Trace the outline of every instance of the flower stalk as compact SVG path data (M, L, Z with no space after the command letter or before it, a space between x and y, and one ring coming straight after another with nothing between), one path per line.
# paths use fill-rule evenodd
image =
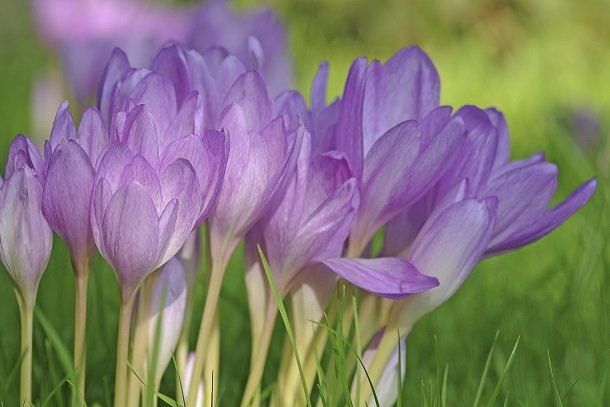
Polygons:
M73 268L75 275L75 314L74 337L74 364L76 375L76 385L73 392L72 406L80 406L85 404L85 389L86 357L86 329L87 307L87 295L89 272L89 265L79 266L72 260Z
M26 406L32 404L32 344L33 322L33 316L34 306L23 299L17 291L17 296L19 307L21 327L21 359L20 382L20 406Z
M127 376L129 343L129 335L132 311L135 295L132 294L128 299L121 302L119 320L117 339L117 354L116 361L115 384L114 407L122 407L126 406Z
M214 322L217 317L218 302L225 272L231 255L225 250L222 255L217 258L210 257L210 263L209 284L196 346L196 354L191 381L187 395L187 407L195 407L199 380L202 376L205 362L209 355L208 349L213 333ZM218 387L218 381L217 379L214 387ZM206 392L212 390L206 388Z
M262 377L275 323L278 308L272 299L267 306L267 310L261 332L253 333L252 344L252 349L250 369L249 375L241 403L241 407L252 406L257 406L260 402L260 395L258 394L259 385Z

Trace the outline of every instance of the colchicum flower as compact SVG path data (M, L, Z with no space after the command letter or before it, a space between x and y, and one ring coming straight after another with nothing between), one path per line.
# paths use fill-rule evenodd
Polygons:
M103 257L113 266L120 284L123 307L119 342L127 342L131 304L135 291L146 277L164 264L179 251L195 227L205 219L212 207L223 177L228 148L228 138L225 133L212 130L202 131L198 107L199 95L194 92L184 99L178 99L172 83L160 74L145 69L135 70L130 68L124 54L117 50L106 70L105 80L101 85L100 106L103 117L110 121L111 144L100 158L97 167L91 211L91 223L96 244ZM116 403L123 405L126 350L118 346L122 353L118 356Z
M540 153L526 160L509 162L509 143L507 126L501 114L493 109L485 111L472 107L464 107L452 116L449 108L436 108L438 91L438 77L434 68L420 51L407 48L382 66L374 63L364 75L363 62L355 62L349 76L362 79L351 83L366 84L366 91L360 90L365 121L362 128L363 146L372 145L370 154L374 158L375 146L392 133L403 134L395 140L414 140L414 147L395 154L401 162L392 161L393 154L401 149L398 144L389 145L388 153L368 179L366 163L354 158L356 171L361 168L365 181L386 174L382 179L389 180L401 167L407 170L402 177L397 191L405 191L407 195L396 195L388 189L392 182L386 182L384 187L372 187L372 204L366 206L366 192L361 192L362 200L359 219L350 239L350 249L355 246L357 254L381 224L388 222L385 233L383 255L402 256L408 260L423 274L438 278L440 286L393 303L376 320L387 326L368 374L375 384L396 342L394 330L397 326L403 335L422 316L439 306L453 294L481 258L516 249L549 233L588 201L595 189L595 179L585 183L567 200L550 211L546 210L557 185L555 165L545 163ZM415 122L409 121L396 125L379 140L372 142L367 135L394 125L400 115L394 116L390 106L407 107L402 114L419 120L420 137L409 138ZM412 96L414 104L404 103L384 104L391 100L399 83L415 85L414 90L404 93ZM402 79L394 77L386 83L384 78L396 61L402 61L403 69L396 71L411 78ZM355 149L337 135L337 143L357 158L360 146ZM346 272L341 276L366 290L371 283L366 278L358 282ZM367 400L371 389L364 384L360 386L361 399ZM426 140L437 148L427 157ZM359 117L360 106L356 103L350 117ZM417 166L409 167L412 155ZM352 89L349 78L346 93ZM384 100L382 90L388 95ZM349 123L361 123L355 119Z
M442 304L457 290L479 259L519 248L536 240L552 231L578 210L589 200L596 188L596 180L591 180L581 186L566 200L551 210L547 210L557 185L557 169L539 153L526 160L508 162L509 148L508 128L502 114L492 109L486 111L468 106L459 110L456 115L462 118L468 130L467 140L461 151L464 160L457 162L422 199L387 225L383 253L390 255L400 255L411 259L420 271L438 277L441 283L437 288L404 301L409 311L404 313L404 325L411 326L421 316ZM435 253L446 252L441 264Z
M0 179L0 258L14 286L21 316L21 362L20 405L32 404L31 387L32 355L32 332L33 314L39 282L48 263L52 246L52 232L42 212L41 204L42 198L42 184L44 180L44 168L42 159L35 147L26 137L19 135L14 140L10 147L4 180Z
M382 66L377 60L367 67L365 59L361 58L354 61L347 80L335 132L335 142L338 149L346 153L359 184L361 196L361 202L354 228L350 236L348 255L355 256L361 255L375 232L395 216L418 200L441 176L456 158L454 152L459 149L465 138L464 122L458 117L452 117L450 108L438 107L440 85L437 73L428 57L418 48L412 47L401 50Z
M90 205L95 175L94 165L102 151L109 143L108 132L98 112L93 108L87 109L83 115L77 132L72 118L68 110L68 103L64 102L57 112L51 133L50 140L45 143L45 165L46 175L42 203L43 212L51 227L66 243L69 249L75 278L75 342L74 353L75 367L78 373L78 388L80 396L74 397L84 397L86 310L89 267L93 253L94 241L90 221Z
M94 241L89 219L89 210L95 175L95 164L101 152L108 144L108 132L99 114L93 107L84 112L77 134L73 120L68 110L68 105L65 101L58 110L49 141L45 145L45 153L46 175L43 198L43 210L50 225L67 244L75 267L75 274L86 272L93 251Z
M309 320L319 321L326 306L336 279L331 273L321 274L307 271L317 268L317 263L330 258L340 256L345 241L348 235L358 203L358 194L346 160L338 153L330 153L316 157L311 157L311 146L309 134L305 133L295 173L284 193L251 231L246 240L247 264L246 282L253 336L250 374L242 403L248 405L260 381L277 312L277 305L267 285L267 279L260 264L257 246L260 244L269 261L270 267L281 296L285 296L292 290L301 290L300 286L318 283L323 279L327 283L317 284L320 306L304 309L292 309L292 313L302 318L301 323L293 326L297 335L300 352L310 341ZM297 131L304 132L304 128L300 126ZM307 311L308 318L302 311ZM313 276L315 281L309 281Z
M285 343L273 405L305 404L298 385L312 389L329 334L326 320L338 324L336 333L356 340L367 375L349 354L345 368L353 364L351 395L357 404L374 403L370 381L382 406L392 406L405 369L406 339L415 323L452 297L480 260L525 246L548 234L581 208L595 192L596 180L587 181L556 207L549 207L557 186L557 168L538 153L524 160L510 161L509 129L501 113L494 109L440 106L440 78L430 58L416 46L402 49L384 63L357 58L350 68L341 97L327 104L328 63L321 63L313 81L309 107L300 93L289 89L292 75L283 28L268 10L236 16L223 0L214 0L198 6L178 8L120 0L35 0L33 8L42 37L58 51L80 108L97 93L97 108L85 109L77 129L65 101L58 110L42 158L27 137L17 135L10 148L5 181L0 180L0 257L14 284L23 320L21 404L31 403L31 349L32 315L39 279L49 259L53 229L68 245L76 279L75 369L78 375L72 404L84 402L84 349L86 282L94 245L114 270L120 287L121 305L118 334L114 406L127 406L152 403L172 354L176 353L183 391L175 399L192 407L217 401L220 338L218 304L225 271L240 242L245 239L246 285L252 332L250 373L241 405L260 402L259 389L278 309L259 256L259 246L264 253L280 297L288 301L289 321L295 336ZM200 236L208 245L207 291L195 354L189 355L188 339L199 260ZM347 307L330 301L340 278L351 285ZM357 317L353 336L349 332L352 316ZM303 363L298 369L292 346ZM135 374L128 376L128 355ZM207 220L206 236L198 227Z
M123 301L127 301L145 277L166 262L178 252L195 226L208 211L222 175L222 160L206 161L206 157L214 154L223 155L226 137L220 132L207 132L203 137L193 134L188 134L174 141L164 149L160 149L154 118L145 106L139 105L126 114L123 130L118 135L118 140L109 147L101 157L97 171L92 203L91 220L94 237L101 254L114 268L120 283Z
M237 78L229 90L225 99L225 107L220 119L220 127L227 129L231 137L231 147L228 157L224 180L215 206L208 220L210 244L211 270L210 281L199 335L197 359L194 366L194 377L200 377L203 365L199 351L206 348L216 310L222 280L230 257L240 241L253 226L269 209L277 196L282 193L294 170L301 146L303 131L287 132L283 119L279 117L273 117L272 105L262 78L254 71L248 71ZM189 406L194 402L196 388L192 387L189 393Z

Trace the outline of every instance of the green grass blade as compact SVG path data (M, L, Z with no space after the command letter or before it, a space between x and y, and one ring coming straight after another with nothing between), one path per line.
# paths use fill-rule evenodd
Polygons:
M440 356L438 344L438 338L435 334L434 337L434 349L435 355L436 369L437 383L439 395L440 395L440 389L442 385L441 374ZM430 391L432 392L432 385ZM436 396L435 398L435 405L436 403Z
M506 365L493 393L488 403L487 402L487 407L490 407L494 405L497 398L500 392L502 386L513 363L520 340L520 335L517 339Z
M489 371L490 366L492 357L498 340L499 335L499 331L496 331L496 334L490 350L486 361L481 379L479 384L474 402L472 407L478 407L487 378Z
M554 403L555 407L563 407L563 403L555 381L552 365L550 354L550 350L547 350L548 371L549 373L550 382L553 394Z
M72 359L68 350L63 343L57 332L41 310L37 307L35 310L35 316L38 321L39 322L54 348L60 362L70 382L75 383L75 372Z
M178 367L177 362L175 355L175 351L172 354L172 363L174 367L177 381L177 387L176 391L177 397L179 396L182 402L182 405L186 405L186 395L184 394L184 390L183 383L181 375L182 372L180 372Z
M49 340L47 338L44 342L44 346L46 352L49 375L51 383L60 383L57 385L51 391L45 400L40 406L43 407L57 394L57 403L60 405L66 405L66 403L61 392L58 392L59 388L67 381L67 377L65 377L60 381L57 374L56 369L56 363L55 363L52 351L52 346Z
M172 407L182 407L182 405L177 403L175 400L170 397L159 392L157 392L155 393L156 397L157 397L167 404Z
M41 407L45 407L56 395L57 393L58 397L61 393L59 391L63 384L67 382L67 377L64 377L52 390L41 404ZM58 401L59 405L66 405L64 401ZM1 401L0 404L1 406Z
M267 260L259 244L258 249L266 276L278 307L283 322L296 359L303 388L308 406L311 407L311 401L304 374L303 368L297 350L293 332L291 328L290 322L285 308L283 302L276 285Z
M441 389L441 405L442 407L446 406L447 387L448 379L449 364L447 363L445 366L442 388Z

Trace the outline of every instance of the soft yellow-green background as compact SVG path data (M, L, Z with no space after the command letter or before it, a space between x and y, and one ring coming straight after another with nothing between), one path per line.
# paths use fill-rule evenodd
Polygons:
M385 59L401 47L417 43L430 54L442 78L442 102L456 106L464 104L494 106L504 111L511 127L513 158L521 158L541 150L560 167L559 196L564 197L574 186L595 175L600 186L592 201L576 216L550 236L518 252L484 261L450 302L416 326L408 341L407 370L404 400L410 405L421 405L421 381L437 383L437 356L443 369L448 364L448 406L471 405L495 332L501 330L482 400L487 402L518 336L522 336L515 361L500 394L500 404L509 392L508 405L553 406L547 358L550 351L558 390L567 406L610 406L610 264L606 251L610 228L608 217L608 136L610 112L610 4L602 0L552 1L415 0L411 1L320 0L276 1L261 2L276 7L288 30L295 61L296 87L306 93L319 61L326 58L331 64L329 96L339 95L351 59L360 55ZM0 0L0 161L4 161L9 140L18 132L31 132L30 94L32 77L58 61L37 40L29 19L27 2ZM117 295L112 274L98 258L92 284L90 325L88 398L104 404L112 378ZM249 351L248 327L238 258L223 290L221 400L229 406L240 398ZM55 253L41 286L39 304L69 350L71 345L72 282L64 246L56 239ZM18 330L16 307L7 277L0 275L0 400L14 400L16 388L10 373L17 362ZM58 353L40 326L36 325L35 356L35 396L39 401L52 394L49 405L62 405L61 395L68 388L52 393L63 377ZM570 110L586 110L599 117L599 142L584 150L576 140L579 132L570 126ZM238 8L252 7L253 1L238 1ZM268 372L264 383L272 385L274 377ZM275 344L279 347L282 329L278 329ZM434 336L438 337L438 355L434 349ZM271 363L277 362L276 352L272 352Z

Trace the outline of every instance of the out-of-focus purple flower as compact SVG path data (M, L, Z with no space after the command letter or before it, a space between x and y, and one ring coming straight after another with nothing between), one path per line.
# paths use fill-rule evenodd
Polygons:
M183 245L193 229L207 214L213 203L223 172L227 148L225 134L209 130L202 136L185 133L164 148L160 147L155 118L146 106L138 105L126 114L120 123L114 123L115 140L99 159L91 208L91 223L96 244L102 255L114 268L122 288L123 300L127 300L145 277L173 257Z
M598 113L593 109L582 106L580 107L575 107L568 110L569 130L575 141L586 151L592 151L599 142L600 136L600 118Z
M155 376L148 379L151 384L158 386L163 374L167 367L175 350L181 331L185 313L186 299L186 277L184 267L178 259L172 258L165 265L157 278L153 292L150 307L148 354L147 361L152 364L153 358L152 352L157 349ZM156 340L159 344L155 347ZM160 335L157 339L157 331Z
M57 112L50 139L45 145L45 154L46 176L44 185L42 207L45 215L51 227L68 245L75 268L76 273L85 271L91 258L94 242L90 222L90 204L95 176L94 166L103 149L107 147L109 140L108 132L98 112L93 108L89 108L83 115L77 132L72 118L68 110L68 103L64 102Z
M509 161L509 142L508 127L501 113L493 109L483 110L468 105L455 114L464 121L468 130L467 138L460 153L463 159L457 162L439 181L430 192L418 202L393 220L387 225L384 252L389 255L408 255L410 247L428 215L444 204L450 196L459 193L465 198L480 198L495 197L497 201L497 211L495 225L484 255L489 256L516 249L537 240L556 228L585 204L589 200L596 188L596 180L592 179L582 185L563 202L549 210L550 202L557 186L557 169L555 165L544 161L544 154L536 154L525 160Z
M78 100L83 103L92 97L103 73L103 67L115 46L124 49L136 67L147 66L160 45L171 40L178 41L203 53L211 47L222 47L239 58L244 66L257 70L270 80L274 95L289 86L292 78L290 60L286 47L284 30L270 11L264 11L241 15L233 13L224 1L219 0L197 7L174 8L160 5L154 5L138 0L123 1L115 0L36 0L33 7L35 19L42 38L59 51L66 73Z
M465 131L462 119L451 115L451 108L438 106L439 92L439 80L435 69L428 57L417 47L402 49L383 65L375 60L369 67L363 57L355 60L348 75L335 129L335 144L337 149L346 153L352 170L357 180L361 196L361 201L354 228L350 237L348 256L359 256L377 230L399 213L420 199L440 178L456 158L455 152L463 144Z
M42 196L43 169L42 160L34 146L28 139L20 135L15 138L10 149L5 174L5 179L0 181L0 258L26 308L32 310L34 305L38 284L48 262L52 246L52 232L42 212L41 206Z
M185 40L192 25L192 12L188 9L177 9L164 6L147 4L139 1L97 0L35 0L33 7L34 15L42 38L58 50L63 62L65 70L79 101L85 101L93 96L107 60L113 48L118 46L126 50L133 62L140 66L147 64L150 58L161 44L170 39Z
M287 38L284 28L272 11L268 9L262 9L241 14L232 11L225 0L212 0L202 5L194 19L195 23L189 37L187 44L202 53L213 47L222 47L235 56L247 67L259 71L266 81L270 93L273 97L292 85L292 63L287 47Z

